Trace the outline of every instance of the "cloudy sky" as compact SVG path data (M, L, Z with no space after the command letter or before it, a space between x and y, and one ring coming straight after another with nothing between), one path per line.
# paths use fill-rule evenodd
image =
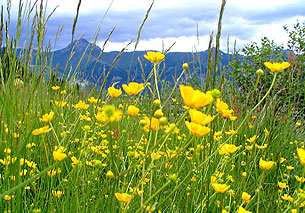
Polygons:
M161 51L163 47L166 49L176 42L171 51L187 52L188 51L202 51L207 49L209 40L209 36L212 31L216 36L218 18L221 4L221 0L155 0L151 11L141 33L141 40L138 46L137 50L156 50ZM229 36L229 43L231 50L235 39L237 43L237 48L240 48L251 41L259 42L264 35L273 40L278 44L286 44L288 38L287 33L282 29L285 24L291 29L298 19L301 23L305 22L305 0L227 0L223 17L221 47L225 52L227 48L227 39ZM106 51L120 50L128 43L132 40L136 40L139 27L143 20L147 11L154 0L82 0L75 36L77 38L83 35L87 40L91 39L98 25L104 16L109 6L111 6L101 25L97 45L102 46L108 34L113 27L116 27L106 46ZM59 25L63 25L63 29L60 35L60 38L54 48L59 49L68 45L71 40L71 31L73 21L76 11L78 0L49 0L47 7L48 14L58 5L58 7L48 22L46 39L54 43L55 35ZM18 0L12 0L12 23L16 23ZM127 50L132 51L134 46L130 45ZM6 8L6 3L1 3ZM12 27L12 34L14 30Z

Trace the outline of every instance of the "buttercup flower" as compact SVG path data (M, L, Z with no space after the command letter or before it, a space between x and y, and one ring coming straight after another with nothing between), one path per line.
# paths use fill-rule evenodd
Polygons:
M237 213L253 213L250 211L248 211L241 206L239 206Z
M149 51L148 53L147 51L147 55L144 55L144 59L145 58L151 62L152 63L156 63L164 59L165 55L159 52L153 52Z
M192 122L190 122L186 121L185 123L191 134L195 136L199 136L200 137L209 133L211 129L209 127L203 126L199 124Z
M192 122L202 125L206 125L213 121L215 116L210 116L203 113L202 112L195 109L190 109L189 112L191 119Z
M54 116L54 112L52 110L49 114L47 113L42 116L42 118L39 118L40 121L45 122L46 122L46 123L51 121L52 120Z
M229 118L231 117L233 112L235 112L231 109L228 109L228 105L225 102L221 101L219 100L221 99L217 99L216 105L217 113L218 111L221 115L222 113L223 118Z
M115 193L115 195L119 202L127 203L132 199L132 195L130 195L126 193Z
M138 115L138 114L140 110L140 109L134 106L135 105L130 105L129 107L128 105L127 114L130 116L134 116Z
M108 91L109 96L116 98L120 96L122 94L122 90L121 89L117 89L114 87L110 87L109 86Z
M51 89L55 91L60 89L60 87L58 86L52 86Z
M136 95L144 89L144 85L142 82L141 84L134 82L129 83L128 85L124 84L122 86L123 90L129 95Z
M300 148L297 148L297 152L301 163L303 165L305 165L305 150Z
M288 185L287 184L282 182L278 182L278 186L283 189L288 187Z
M246 192L243 192L242 195L242 199L244 203L249 203L251 198L251 195Z
M287 68L291 65L289 62L275 63L265 62L264 65L273 72L279 72Z
M60 161L66 158L67 156L68 155L64 153L59 149L55 151L53 151L53 157L55 161Z
M227 155L235 153L239 148L232 144L222 144L219 150L218 151L220 155Z
M50 126L46 125L48 126L44 126L44 127L33 130L32 133L34 135L38 135L46 133L50 131L52 129L48 127Z
M274 161L266 161L261 158L260 157L259 166L260 168L264 170L270 170L275 163Z
M190 86L179 85L180 91L185 105L192 108L197 109L198 109L204 106L209 105L213 100L213 96L212 98L211 92L204 93L198 90L195 90Z
M230 185L223 184L213 183L212 182L212 186L216 192L220 193L224 193L225 192L229 189L230 189Z

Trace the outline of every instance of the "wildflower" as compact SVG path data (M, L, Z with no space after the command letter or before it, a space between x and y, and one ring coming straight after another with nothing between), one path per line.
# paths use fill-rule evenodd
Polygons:
M106 173L106 177L110 179L114 177L114 173L110 170Z
M270 134L268 130L267 129L266 127L264 130L264 132L266 137L268 137Z
M66 90L62 90L63 91L59 91L61 92L59 93L63 95L66 94Z
M12 196L8 195L4 195L3 199L7 201L11 200Z
M122 119L122 111L118 110L117 111L113 105L106 105L102 107L103 111L101 112L97 112L97 114L95 114L95 118L100 122L104 122L108 123L109 122L113 122L118 121Z
M232 144L222 144L220 147L220 149L218 151L220 155L227 155L235 153L239 148Z
M238 118L235 116L231 116L228 118L232 121L234 121Z
M191 119L192 122L202 125L206 125L213 121L215 116L210 116L203 113L202 112L195 109L190 109L189 112Z
M286 166L287 170L293 170L295 168L292 166Z
M51 89L55 91L60 89L60 87L58 86L52 86Z
M152 63L156 63L164 59L165 55L159 52L154 52L148 51L146 56L145 54L144 57L145 58L151 62Z
M67 102L63 101L59 101L58 103L58 101L54 101L56 106L61 107L63 107L67 105Z
M242 175L244 177L248 176L247 175L247 172L243 172Z
M245 203L249 203L251 198L251 195L246 192L243 192L241 196L241 198L244 202Z
M288 187L288 185L287 184L282 182L278 182L278 186L283 189Z
M305 165L305 150L300 148L297 148L297 152L301 163L303 165Z
M255 135L254 136L246 140L246 141L251 143L255 141L258 137Z
M52 195L59 198L65 193L62 191L61 191L52 190Z
M115 195L119 202L127 203L132 199L132 195L130 195L126 193L115 193Z
M184 63L182 66L182 67L184 70L189 69L189 67L188 63Z
M49 122L53 119L54 115L54 112L52 111L49 113L47 113L42 116L42 118L39 118L40 121L48 123Z
M63 153L63 151L59 149L54 151L53 152L53 157L55 161L60 161L66 158L67 156L67 154Z
M73 156L71 157L72 163L73 164L71 164L73 168L77 166L82 166L82 162L78 160L75 156Z
M117 89L114 87L110 87L109 86L108 91L109 96L116 98L120 96L122 94L122 90L121 89Z
M273 72L279 72L287 68L291 65L289 62L275 63L265 62L264 65Z
M127 84L129 85L123 84L122 87L126 93L130 96L131 95L136 95L144 89L144 85L142 82L141 84L134 82L130 82L132 83Z
M280 197L284 200L287 200L291 202L295 201L294 200L294 198L287 194L283 194L285 195Z
M275 163L274 161L266 161L261 158L260 157L259 166L260 168L264 170L270 170Z
M239 206L237 213L253 213L250 211L248 211L241 206Z
M203 126L199 124L191 122L186 121L185 123L187 127L192 135L201 137L202 136L209 133L211 129L209 127Z
M151 154L151 158L155 160L157 160L161 158L163 156L158 152L156 153L152 152Z
M236 131L232 129L233 130L226 131L225 134L229 135L233 135L237 133L237 131Z
M268 146L268 144L265 144L261 146L257 144L255 144L256 148L261 149L266 149Z
M135 105L130 105L129 107L128 105L127 114L130 116L134 116L138 115L138 114L140 110L140 109L134 106Z
M217 113L218 111L221 115L222 113L223 118L227 118L231 117L233 112L234 112L232 109L228 109L228 105L225 102L221 101L219 100L221 99L217 99L216 105Z
M50 126L46 125L48 126L44 126L44 127L33 130L32 133L34 135L38 135L46 133L50 131L52 129L48 127Z
M213 134L213 139L216 141L218 141L222 138L221 133L222 135L222 131L218 131Z
M198 109L202 107L210 104L213 100L211 93L204 93L198 90L194 90L191 86L187 86L181 85L179 86L181 94L181 95L186 106L191 107L195 109Z
M154 114L154 117L159 119L160 118L164 116L164 114L161 109L157 109Z
M86 104L84 101L80 100L78 100L80 101L76 104L72 106L76 109L88 109L89 108L89 104Z
M301 126L301 122L296 122L296 126Z
M256 73L258 76L262 76L264 73L265 72L261 69L258 69L256 72Z
M100 100L96 99L94 99L96 98L92 96L87 99L90 103L96 103Z
M216 192L220 193L224 193L225 192L229 189L230 189L230 185L223 184L213 183L212 182L212 186Z

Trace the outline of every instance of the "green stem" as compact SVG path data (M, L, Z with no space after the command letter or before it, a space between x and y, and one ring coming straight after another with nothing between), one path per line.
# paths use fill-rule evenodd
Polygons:
M161 104L161 102L160 95L158 87L157 72L156 67L156 63L154 63L154 69L153 67L155 79L155 85L158 97L158 98Z

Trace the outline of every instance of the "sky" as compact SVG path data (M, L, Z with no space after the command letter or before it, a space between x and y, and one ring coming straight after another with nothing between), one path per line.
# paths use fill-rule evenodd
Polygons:
M170 52L193 52L206 50L209 44L210 34L214 33L214 46L220 8L222 0L107 0L82 0L81 6L75 33L75 39L82 36L89 41L94 39L94 33L98 31L97 45L102 47L111 29L116 27L105 47L105 51L119 51L123 48L132 40L132 44L127 47L127 51L133 51L139 28L143 21L149 7L154 3L142 30L137 50L152 50L161 51L173 45ZM287 45L288 35L283 29L284 24L291 30L296 22L305 23L305 0L227 0L223 16L220 46L220 50L227 51L228 47L232 51L236 40L236 48L241 49L244 45L254 42L260 43L261 38L265 36L279 44ZM48 0L47 5L47 13L51 13L55 7L56 9L47 23L46 40L54 44L55 36L59 26L64 25L58 40L51 48L60 49L67 46L71 41L72 26L76 11L78 0ZM13 26L16 22L19 0L12 0L11 21L11 34L15 32ZM22 0L23 5L30 1ZM6 8L4 0L0 3ZM25 38L26 32L21 37Z

